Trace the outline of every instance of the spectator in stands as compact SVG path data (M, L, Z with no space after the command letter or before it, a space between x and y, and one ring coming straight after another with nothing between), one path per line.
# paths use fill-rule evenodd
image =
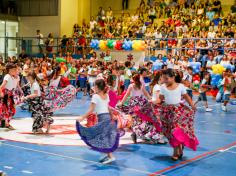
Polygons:
M231 11L232 13L236 13L236 0L234 0L234 3L231 7Z
M19 58L23 60L27 58L28 58L28 54L27 56L25 49L22 49L22 51L19 55Z
M220 15L222 9L221 5L221 1L219 0L214 0L212 6L213 4L213 10L216 14Z
M97 24L97 23L93 16L92 15L90 22L90 30L92 31L94 29Z
M43 47L44 43L43 38L43 34L40 33L40 30L35 31L37 32L37 35L36 35L38 42L39 51L42 55L43 51Z
M48 53L51 53L53 50L54 41L52 33L49 33L49 34L46 41L45 40L46 50Z
M73 29L73 34L77 32L79 32L80 28L78 24L74 24Z
M215 15L215 11L213 11L211 7L209 7L206 13L206 15L209 19L211 22L213 20Z
M68 39L66 35L63 35L63 37L60 43L60 48L62 53L66 53L67 49L68 42L67 44L68 40Z
M150 19L152 24L153 24L154 20L155 18L156 20L156 12L154 8L152 7L151 7L148 12L149 18Z
M108 24L110 24L113 18L113 12L110 6L107 12L106 11L106 16Z

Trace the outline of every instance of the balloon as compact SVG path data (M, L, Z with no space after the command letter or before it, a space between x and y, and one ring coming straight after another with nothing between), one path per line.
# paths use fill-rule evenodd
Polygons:
M193 73L195 74L200 72L201 64L200 62L190 62L190 65L193 69Z
M90 47L94 49L99 49L99 40L95 39L92 39L91 44L90 42Z
M102 50L106 50L107 48L107 41L103 40L100 40L99 44L99 48Z
M122 50L122 45L123 45L122 41L116 41L115 48L117 50Z
M145 49L146 45L144 41L140 40L134 40L132 46L133 49L137 51L141 51Z
M222 65L218 64L212 66L213 74L218 74L222 75L222 74L225 70L225 69Z
M66 62L66 59L58 57L56 58L56 62L62 63L60 62Z
M128 40L130 41L125 40L122 46L123 49L127 51L130 50L132 50L132 41Z
M211 77L211 85L215 87L217 87L217 86L222 79L222 76L219 74L212 74Z
M114 47L114 42L116 41L112 40L108 40L107 43L107 47L111 49L115 48Z

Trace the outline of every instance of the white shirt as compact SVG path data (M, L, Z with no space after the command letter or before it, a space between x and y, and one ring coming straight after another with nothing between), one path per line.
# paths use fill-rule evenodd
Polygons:
M60 82L61 76L60 76L56 79L52 79L50 82L49 86L52 87L56 87L57 88Z
M160 85L156 84L153 89L152 97L152 101L156 101L158 99L157 95L157 91L160 91Z
M216 33L214 32L208 32L208 33L207 37L210 38L215 38Z
M41 45L45 44L44 43L43 39L43 35L42 34L38 34L40 35L37 35L38 40L38 44Z
M108 94L107 97L105 100L101 98L98 94L94 94L92 97L91 103L92 103L96 104L95 108L95 112L98 114L107 113L109 113L108 106L110 100Z
M36 90L38 92L38 96L41 96L41 92L40 87L37 81L35 81L31 86L30 88L31 92L31 94L35 94L34 93Z
M174 105L177 104L181 103L181 99L182 95L187 94L186 89L183 84L179 84L177 88L175 90L171 90L167 89L166 85L164 84L162 85L161 86L160 91L160 95L163 95L165 98L165 103L168 104Z
M19 81L19 77L15 78L8 74L6 75L5 76L3 81L7 81L7 83L5 87L6 89L11 90L18 88L17 87L17 85Z
M191 83L192 83L192 75L190 75L187 71L184 75L183 80L187 81ZM187 90L192 90L188 87L186 87Z
M97 22L95 21L90 21L90 29L94 29L95 24L97 24Z
M97 78L96 76L88 76L88 81L91 83L95 82ZM89 74L93 74L91 73L97 71L97 68L89 68L88 73Z

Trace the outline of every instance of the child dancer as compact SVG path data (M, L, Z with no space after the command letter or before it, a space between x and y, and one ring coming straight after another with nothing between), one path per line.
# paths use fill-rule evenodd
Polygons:
M224 77L221 83L223 86L223 99L222 110L226 112L227 110L226 105L227 107L227 105L230 100L231 90L232 92L233 88L234 81L232 77L234 76L230 73L230 70L226 70L224 73Z
M204 77L200 85L199 94L198 100L195 103L195 107L196 105L199 101L203 101L205 102L206 112L210 112L213 110L208 107L207 96L206 94L210 87L209 83L210 77L210 76L209 72L205 72L204 75Z
M38 79L36 73L33 72L28 74L27 79L29 81L30 85L31 94L22 98L22 101L27 101L29 105L29 111L33 112L32 113L32 117L34 120L32 128L33 133L35 134L39 134L44 133L42 129L45 124L46 128L46 133L49 133L50 127L50 126L53 122L52 115L53 114L49 112L49 108L45 105L43 97L42 99L42 94L40 86L37 80Z
M69 85L64 88L59 88L62 76L61 75L61 69L60 67L56 67L52 74L52 79L50 80L49 87L48 86L45 90L45 98L47 107L49 107L51 112L53 112L59 109L66 107L68 103L72 102L75 97L76 93L76 89L74 86L70 85Z
M117 124L113 122L112 123L112 119L108 105L109 101L109 97L107 93L106 92L106 84L104 80L100 79L95 81L95 91L97 93L93 95L92 98L90 107L87 113L79 118L76 123L76 127L79 134L84 142L94 150L104 153L106 153L106 156L100 159L100 163L107 164L112 162L115 161L115 157L111 154L118 148L119 142L119 134L117 128ZM79 123L81 122L87 118L94 110L97 114L98 119L98 123L94 126L89 128L84 127Z
M168 139L170 144L174 149L172 159L175 161L182 158L184 146L186 146L194 150L196 150L199 143L197 138L194 133L194 129L193 125L194 119L194 113L195 107L189 96L187 94L185 87L181 84L176 83L175 78L177 76L172 69L168 69L163 71L163 79L165 84L161 85L159 97L162 103L164 100L164 104L162 106L160 114L162 125L162 129L164 134ZM188 103L192 108L192 110L185 105L181 104L181 100L182 96Z
M143 140L148 141L152 143L162 143L161 139L161 135L159 133L159 123L154 113L150 103L149 104L148 99L151 100L151 97L142 84L140 80L140 76L141 75L137 74L133 76L133 79L134 83L130 84L130 85L125 95L121 101L117 106L120 107L120 110L125 113L133 116L133 120L132 129L133 132L131 136L134 143L137 143L137 137L141 138ZM126 100L130 95L131 97L127 106L123 105Z
M14 99L14 90L16 90L18 88L20 91L21 89L19 85L19 76L16 74L18 73L17 66L14 64L10 63L6 65L6 70L7 74L4 77L2 85L0 87L0 117L1 123L4 123L5 121L5 127L11 130L15 130L14 129L10 124L10 122L16 111L15 106ZM1 124L1 126L4 126L4 124Z

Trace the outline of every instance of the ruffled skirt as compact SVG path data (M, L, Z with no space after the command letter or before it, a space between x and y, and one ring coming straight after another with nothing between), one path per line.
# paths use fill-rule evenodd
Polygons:
M55 111L63 108L67 106L68 104L68 103L72 102L76 95L76 88L74 86L70 85L68 85L68 86L62 89L58 89L53 87L46 88L45 93L45 102L47 107L49 107L51 112L55 112Z
M133 119L132 127L132 130L137 136L139 138L146 141L150 141L154 143L158 143L158 142L162 137L163 136L159 133L161 132L161 128L160 121L154 112L154 110L152 106L148 101L148 100L143 97L131 97L129 101L128 105L123 105L123 106L119 108L124 113L132 115Z
M118 132L117 125L117 123L112 121L112 120L109 113L104 113L106 114L99 114L98 116L98 120L97 124L93 126L88 128L83 126L78 122L76 122L76 127L77 131L81 137L82 140L90 147L94 150L99 152L106 153L114 152L118 147L119 145L119 140L120 136Z
M178 104L180 105L162 105L162 108L158 109L160 110L160 114L162 126L162 131L169 141L169 142L172 147L176 147L182 144L192 149L192 150L196 150L199 143L198 139L197 138L194 133L194 111L190 109L190 108L183 104Z
M38 97L31 99L27 100L27 101L29 105L29 111L32 112L32 118L34 119L32 129L33 132L36 132L43 127L45 123L50 124L52 124L54 120L52 118L52 112L51 114L50 110L45 104L42 97Z
M4 96L1 98L0 99L0 120L4 120L8 122L9 123L12 118L15 114L16 112L15 105L14 101L13 90L12 91L5 89L3 91Z

